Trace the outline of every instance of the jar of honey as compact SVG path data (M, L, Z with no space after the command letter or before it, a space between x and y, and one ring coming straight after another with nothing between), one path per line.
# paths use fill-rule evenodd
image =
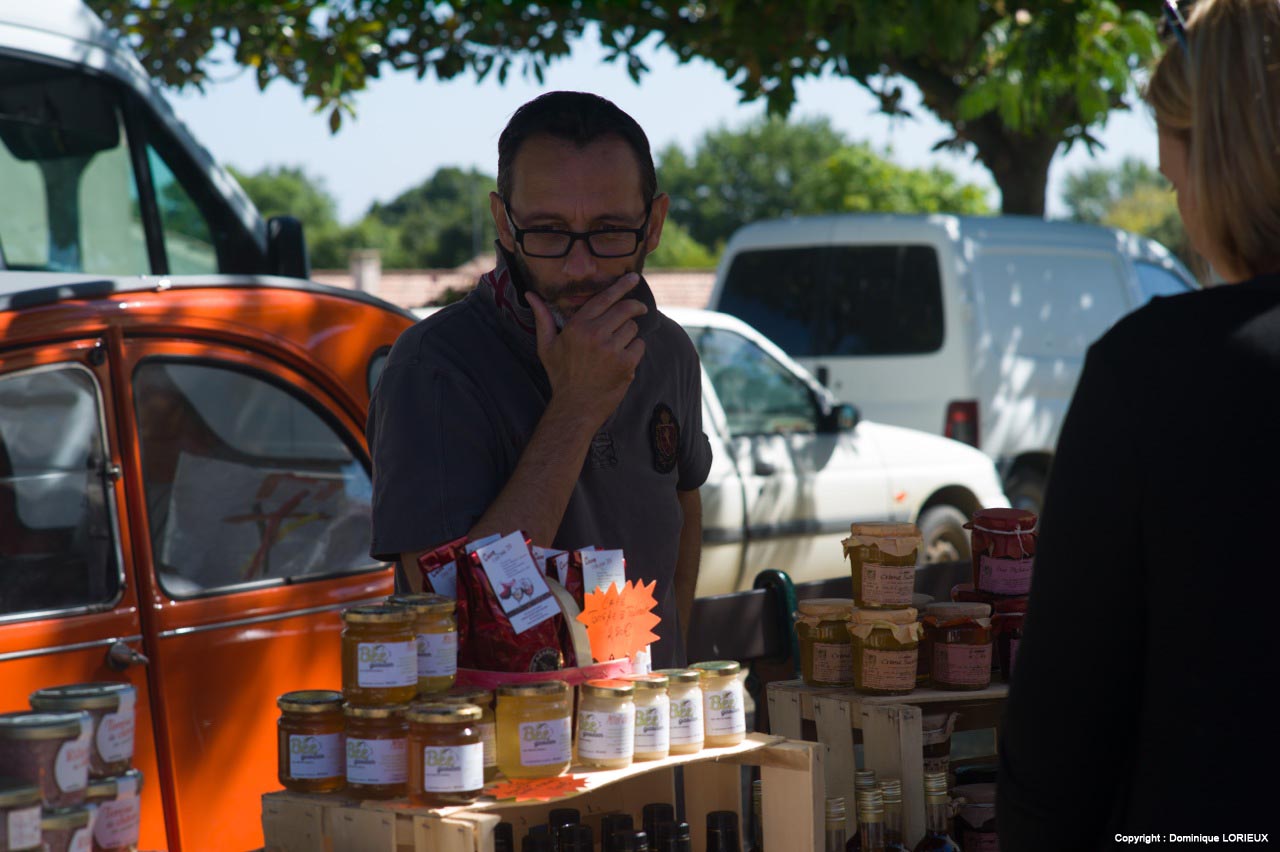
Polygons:
M827 687L851 686L853 682L852 649L849 628L849 623L854 608L853 601L846 599L822 598L799 601L795 619L801 654L801 672L804 682L810 686Z
M923 540L917 526L907 523L856 523L851 525L851 535L842 541L845 555L850 560L853 583L853 600L859 609L893 609L910 608L913 599L916 563Z
M342 658L343 693L348 703L357 706L381 706L410 703L417 693L417 660L413 613L401 607L387 604L356 606L343 611Z
M704 703L701 685L701 673L694 669L661 669L653 673L668 677L668 694L670 705L669 753L673 755L698 753L703 748L705 735L703 714Z
M733 661L709 661L694 664L690 667L700 672L704 706L705 734L704 745L709 748L728 747L742 743L746 733L744 697L740 663Z
M499 771L509 779L547 777L563 774L570 767L572 755L572 690L566 682L557 680L501 685L497 690L496 720L497 732L497 758Z
M432 594L401 594L388 597L388 604L401 606L414 614L417 660L417 690L419 696L435 698L434 694L447 692L456 681L458 645L457 625L454 615L456 602L447 596Z
M855 690L861 693L876 695L908 695L915 687L920 631L916 609L906 608L894 610L855 610L849 628L852 639Z
M635 740L635 686L630 682L619 679L588 680L580 689L577 734L577 758L582 766L595 769L619 769L629 767L633 761Z
M995 604L995 611L992 617L992 627L1001 677L1006 683L1011 682L1012 673L1023 631L1023 624L1026 614L1027 598L1015 598L1000 601Z
M639 761L668 758L670 751L670 701L668 693L669 679L667 675L658 673L627 675L621 679L634 683L635 688L635 737L634 760Z
M407 777L408 722L405 715L408 705L395 705L379 707L363 707L347 704L344 708L346 724L346 789L354 795L375 800L405 796Z
M343 695L335 691L312 690L285 693L276 700L281 713L278 722L278 779L285 789L296 792L325 793L342 790L345 783L345 765Z
M967 691L986 689L990 684L993 659L992 633L990 616L991 606L983 603L935 603L928 606L924 618L924 652L930 656L930 680L937 689Z
M494 695L492 691L481 688L455 686L450 692L432 696L431 703L462 704L472 704L481 707L482 715L477 726L479 730L484 751L484 777L487 784L498 775Z
M966 528L971 530L971 552L974 589L979 592L1006 597L1022 597L1029 594L1038 536L1038 517L1031 511L1008 508L994 508L977 511Z
M468 804L478 798L483 789L483 746L476 726L481 716L481 709L473 704L416 704L406 714L409 725L408 789L410 801L430 807Z

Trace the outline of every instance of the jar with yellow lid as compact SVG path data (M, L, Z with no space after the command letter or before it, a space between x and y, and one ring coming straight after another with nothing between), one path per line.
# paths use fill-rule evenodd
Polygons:
M43 802L47 808L58 809L76 806L83 803L88 782L89 757L92 722L87 711L69 712L17 712L0 714L0 771L10 779L34 784L40 787Z
M93 810L85 805L71 808L44 811L41 820L42 839L44 852L81 852L92 849L92 830Z
M823 598L799 601L795 618L801 653L801 674L806 685L822 687L843 687L853 685L852 649L849 628L849 624L854 606L850 599Z
M985 689L990 685L993 660L993 634L991 624L991 606L984 603L930 603L923 618L924 640L922 651L930 656L930 679L936 688L946 690L969 691Z
M417 690L419 696L430 696L434 701L435 694L447 692L456 681L458 645L457 624L454 615L456 604L454 600L442 595L419 593L394 595L388 598L388 603L404 607L414 614L417 661Z
M499 771L509 779L547 777L563 774L570 767L572 755L572 690L566 682L558 680L498 686L496 700L497 758Z
M849 628L852 639L855 690L864 694L881 695L907 695L915 688L920 631L916 609L906 608L894 610L855 610Z
M92 826L94 852L136 852L140 835L141 812L140 805L140 793L142 785L142 773L134 768L116 777L90 780L86 802L95 808Z
M416 704L406 713L409 724L409 798L416 803L431 807L443 807L470 803L480 796L483 788L483 746L476 726L481 716L481 709L473 704Z
M912 603L917 555L924 541L917 527L909 523L856 523L851 525L851 535L842 542L846 557L850 560L853 585L853 600L859 609L896 609L910 607Z
M477 726L479 730L484 751L484 778L487 784L498 775L494 694L491 690L480 688L455 686L450 692L432 696L431 703L462 704L472 704L481 707L482 715Z
M630 766L633 760L635 740L635 686L630 682L619 679L599 679L588 681L580 687L577 733L577 762L586 768L603 769L618 769Z
M622 679L635 685L635 736L634 761L662 759L670 755L670 718L669 679L664 673L624 675Z
M340 692L325 690L287 692L276 700L281 712L278 722L278 779L284 788L293 792L326 793L342 790L345 784L345 764L343 698Z
M703 747L704 742L703 699L701 684L701 673L694 669L661 669L653 673L668 677L668 693L670 709L669 753L673 755L698 753Z
M409 703L417 693L417 660L413 613L399 606L386 604L356 606L343 611L342 658L343 693L348 703L357 706L380 706Z
M380 707L361 707L348 704L343 707L346 724L346 788L352 795L374 799L386 799L405 795L407 778L408 725L406 717L407 705L392 705Z
M129 771L134 750L136 690L132 684L123 682L90 682L40 689L30 696L31 707L36 710L56 712L69 711L86 711L92 719L92 732L89 756L89 778L115 777Z
M709 748L735 746L743 741L746 732L744 698L740 663L733 661L708 661L694 664L690 667L700 672L703 697L703 714L705 725L704 745Z
M42 810L40 787L27 782L0 778L0 850L7 852L39 852L43 849L41 825Z

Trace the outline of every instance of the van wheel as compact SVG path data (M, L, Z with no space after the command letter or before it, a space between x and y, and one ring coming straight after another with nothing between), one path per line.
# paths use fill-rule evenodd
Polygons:
M1043 507L1045 487L1045 477L1036 470L1029 470L1024 468L1013 473L1006 486L1006 494L1013 508L1027 510L1040 515Z
M917 523L922 535L924 551L923 563L965 562L970 560L970 540L964 525L968 520L962 511L952 505L936 505L923 512Z

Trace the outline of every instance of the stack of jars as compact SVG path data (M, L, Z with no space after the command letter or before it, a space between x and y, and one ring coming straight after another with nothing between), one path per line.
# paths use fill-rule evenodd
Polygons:
M54 852L73 850L136 850L139 836L141 773L131 768L135 729L136 689L128 683L84 683L39 690L30 697L32 712L0 714L0 765L6 778L0 780L0 851L43 850Z
M1038 536L1038 517L1030 511L1015 509L989 509L977 511L967 528L972 530L973 584L962 584L951 591L954 601L987 603L992 609L991 627L996 651L994 660L1005 682L1010 681L1021 637L1031 583Z

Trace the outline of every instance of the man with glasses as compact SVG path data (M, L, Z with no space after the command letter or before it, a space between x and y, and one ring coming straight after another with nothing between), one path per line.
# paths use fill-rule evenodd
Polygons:
M463 535L473 538L522 530L538 545L568 550L592 545L625 551L628 579L656 580L660 640L653 648L655 666L680 665L700 556L701 512L698 490L710 470L711 451L701 423L701 372L695 349L682 328L659 312L641 274L646 254L657 248L670 199L658 192L648 140L636 121L607 100L585 93L556 92L539 97L517 110L499 139L498 188L489 198L498 234L498 264L465 300L429 317L401 336L390 355L371 404L367 429L374 462L374 556L399 562L410 588L419 588L418 554Z

